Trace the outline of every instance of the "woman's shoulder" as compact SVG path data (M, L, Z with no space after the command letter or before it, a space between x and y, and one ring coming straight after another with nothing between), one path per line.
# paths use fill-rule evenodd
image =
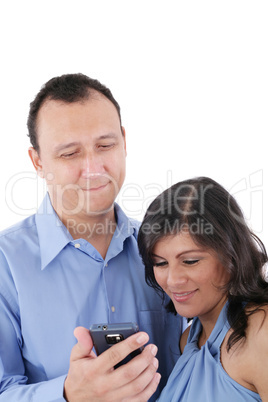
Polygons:
M255 307L251 306L246 306L246 312L248 315L248 325L246 331L246 337L234 344L228 352L227 347L227 341L233 330L231 329L228 331L221 347L221 362L224 369L230 377L243 386L251 390L251 391L259 393L261 397L268 394L267 384L268 361L267 357L268 353L268 306L259 306Z
M264 395L268 395L268 385L267 381L268 363L268 341L267 343L268 335L268 305L260 306L254 313L254 308L247 308L246 310L249 315L248 318L248 326L246 336L246 341L248 353L250 358L252 381L259 394L263 397Z
M257 350L262 347L268 349L268 341L267 343L268 335L268 305L262 305L264 306L252 307L247 307L246 312L248 316L248 324L246 336L248 345L249 347Z
M264 349L268 351L268 341L267 343L268 335L268 305L250 306L248 305L245 310L248 318L245 338L243 338L231 347L231 356L233 353L238 356L242 354L247 354L251 359L258 354L263 354ZM224 343L227 344L226 342L229 336L232 332L232 328L227 332L227 336Z

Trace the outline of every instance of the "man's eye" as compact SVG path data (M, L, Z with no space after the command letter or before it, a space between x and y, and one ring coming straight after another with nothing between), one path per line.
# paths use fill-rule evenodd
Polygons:
M167 261L161 261L163 262L154 263L153 266L156 267L163 267L167 265L168 264Z
M111 143L113 144L105 144L99 145L99 148L102 149L107 150L113 147L115 144Z
M187 265L194 265L195 264L200 260L196 259L191 259L193 260L184 260L183 263Z
M77 152L73 152L69 153L63 154L60 156L63 158L68 158L73 157L76 153Z

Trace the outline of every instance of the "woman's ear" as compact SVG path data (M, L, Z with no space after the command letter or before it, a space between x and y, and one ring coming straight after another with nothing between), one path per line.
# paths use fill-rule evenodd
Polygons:
M28 150L28 153L30 158L37 173L39 177L44 178L44 176L42 164L41 160L37 151L32 147L31 146Z

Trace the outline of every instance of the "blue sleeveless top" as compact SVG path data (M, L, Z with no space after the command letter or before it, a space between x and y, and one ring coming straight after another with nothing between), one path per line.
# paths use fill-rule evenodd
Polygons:
M166 386L163 390L158 400L160 402L219 402L246 402L261 401L260 395L248 389L239 384L229 376L223 368L220 361L220 348L227 332L230 328L226 316L227 305L225 305L220 314L213 330L210 336L204 345L199 349L198 344L198 340L202 325L197 317L193 320L186 345L183 353L177 362L170 376Z

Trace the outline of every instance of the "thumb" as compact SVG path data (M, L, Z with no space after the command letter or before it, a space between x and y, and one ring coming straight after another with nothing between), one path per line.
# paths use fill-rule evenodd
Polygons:
M81 359L91 357L96 357L93 351L92 350L93 346L93 342L88 329L87 329L83 327L76 327L74 331L74 335L76 338L78 342L77 343L73 348L71 354L71 361L75 361Z

